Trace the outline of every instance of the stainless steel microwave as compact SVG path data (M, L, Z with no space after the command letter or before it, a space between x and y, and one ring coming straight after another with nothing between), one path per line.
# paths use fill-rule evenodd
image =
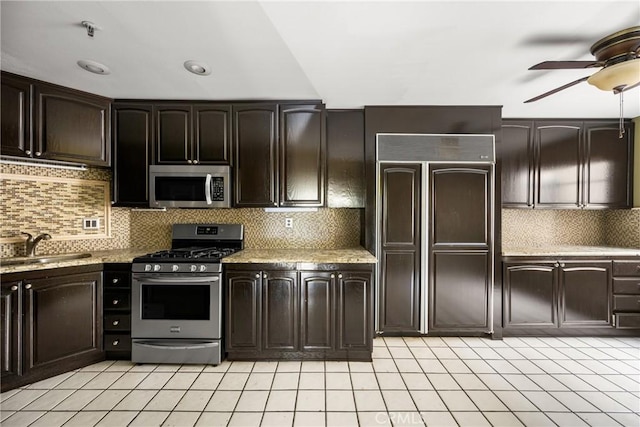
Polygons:
M151 207L184 208L231 208L230 166L212 166L200 165L196 166L166 165L150 165L149 170L149 202Z

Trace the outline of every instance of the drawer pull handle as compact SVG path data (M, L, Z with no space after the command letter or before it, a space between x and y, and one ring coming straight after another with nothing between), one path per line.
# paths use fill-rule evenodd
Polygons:
M10 287L11 291L16 291L18 288L18 286L14 285Z
M335 274L331 274L330 278L331 276L331 279L333 279L335 278Z
M114 320L112 323L113 326L115 326L119 325L120 321L119 323L119 320Z
M118 346L119 344L119 339L118 341L117 339L113 341L112 345L114 346Z
M115 284L116 284L120 281L119 280L118 278L114 278L113 280L112 278L112 283Z
M26 284L25 287L25 289L30 289L32 288L32 284Z
M343 276L340 272L340 274L338 274L338 278L341 279L343 278Z
M255 276L258 280L260 278L260 274L256 274Z
M113 305L118 305L120 301L118 299L114 299L112 302Z

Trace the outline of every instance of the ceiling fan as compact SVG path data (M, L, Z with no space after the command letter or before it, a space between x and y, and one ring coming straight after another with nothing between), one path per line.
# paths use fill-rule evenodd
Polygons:
M530 67L529 70L542 70L602 68L590 76L586 76L549 91L525 101L525 103L534 102L585 81L603 91L611 91L615 94L620 94L620 139L624 133L623 122L623 93L640 85L640 26L635 26L611 34L597 41L591 46L590 51L596 60L578 61L546 61Z
M604 91L613 91L616 95L640 85L640 26L635 26L609 35L599 40L591 46L590 51L596 60L578 61L546 61L530 67L529 70L547 70L592 68L601 67L601 69L590 76L586 76L525 101L527 103L536 101L585 81Z

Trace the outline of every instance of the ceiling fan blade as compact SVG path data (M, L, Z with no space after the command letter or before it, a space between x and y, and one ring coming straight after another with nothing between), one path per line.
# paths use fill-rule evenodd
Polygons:
M587 77L584 77L564 85L547 92L535 97L528 100L524 101L524 103L531 103L563 90L580 83L587 80L590 76L585 76Z
M566 69L578 69L594 67L602 66L602 63L595 61L546 61L535 65L529 68L529 70L543 70Z

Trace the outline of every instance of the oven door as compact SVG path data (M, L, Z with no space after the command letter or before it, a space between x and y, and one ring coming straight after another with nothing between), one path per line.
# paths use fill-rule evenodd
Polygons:
M185 276L170 274L159 275L147 274L134 274L132 282L132 317L131 326L132 338L199 339L220 339L222 335L221 326L221 307L222 299L221 274L212 274L204 276Z

